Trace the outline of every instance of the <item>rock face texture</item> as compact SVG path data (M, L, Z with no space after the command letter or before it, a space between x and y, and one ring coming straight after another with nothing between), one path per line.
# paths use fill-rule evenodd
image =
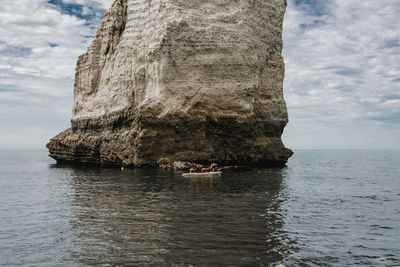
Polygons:
M100 27L87 52L79 57L76 67L72 127L53 138L47 145L51 156L59 162L74 162L121 166L162 166L176 161L244 165L283 165L293 153L282 144L281 135L289 119L283 95L284 63L281 55L282 45L282 24L287 0L116 0L104 16Z

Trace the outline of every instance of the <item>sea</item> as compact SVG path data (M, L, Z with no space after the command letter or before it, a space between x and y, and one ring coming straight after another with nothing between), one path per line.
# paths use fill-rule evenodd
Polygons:
M281 266L400 266L400 151L369 151L297 150L284 168L268 168L236 173L224 173L218 177L182 177L182 173L155 169L114 169L84 166L58 165L48 156L46 150L4 151L0 152L0 266Z

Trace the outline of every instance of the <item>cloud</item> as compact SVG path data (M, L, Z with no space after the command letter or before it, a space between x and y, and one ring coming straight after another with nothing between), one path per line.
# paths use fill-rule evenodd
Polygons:
M302 0L290 0L284 24L284 55L286 63L285 93L290 113L291 123L286 130L285 139L289 146L302 147L354 148L354 139L367 140L365 136L385 130L387 139L374 142L373 147L391 147L400 148L400 144L396 137L400 135L398 124L400 120L400 102L396 99L387 99L398 95L400 85L397 80L400 75L400 45L400 29L397 25L400 12L400 3L395 0L371 0L367 1L357 0L306 1ZM357 143L356 147L371 147L370 141L363 144ZM308 136L298 143L299 132ZM331 133L340 131L345 136L332 136ZM346 136L352 136L351 140L345 142ZM305 129L315 129L314 133Z
M109 9L114 1L114 0L75 0L63 0L64 3L67 3L81 5L87 7L99 7L105 9Z
M0 9L0 148L34 148L43 147L50 137L69 126L69 121L71 113L74 71L77 57L84 52L97 28L101 17L106 10L102 8L107 1L55 1L33 0L2 0L2 9Z
M400 148L400 120L400 64L400 30L398 23L400 4L397 0L289 0L284 25L284 54L286 65L286 75L284 88L291 121L285 131L285 143L293 148ZM85 51L97 29L104 11L112 5L112 0L3 0L0 12L0 148L10 148L43 147L50 137L69 127L72 105L73 79L77 57Z

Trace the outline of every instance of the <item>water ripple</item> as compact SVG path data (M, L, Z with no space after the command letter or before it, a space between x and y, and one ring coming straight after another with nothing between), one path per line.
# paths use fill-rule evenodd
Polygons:
M285 169L264 169L212 178L201 177L188 179L176 174L159 170L118 170L54 165L42 151L0 153L0 266L193 266L274 266L280 264L288 266L391 266L400 264L400 247L398 243L400 220L398 214L400 205L399 152L321 151L298 151ZM24 162L24 168L19 168L20 162Z

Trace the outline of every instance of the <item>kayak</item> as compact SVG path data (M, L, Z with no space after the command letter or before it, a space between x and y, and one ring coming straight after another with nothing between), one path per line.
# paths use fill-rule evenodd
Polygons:
M196 173L185 173L181 175L185 176L207 176L220 175L223 173L220 171L215 171L213 172Z

